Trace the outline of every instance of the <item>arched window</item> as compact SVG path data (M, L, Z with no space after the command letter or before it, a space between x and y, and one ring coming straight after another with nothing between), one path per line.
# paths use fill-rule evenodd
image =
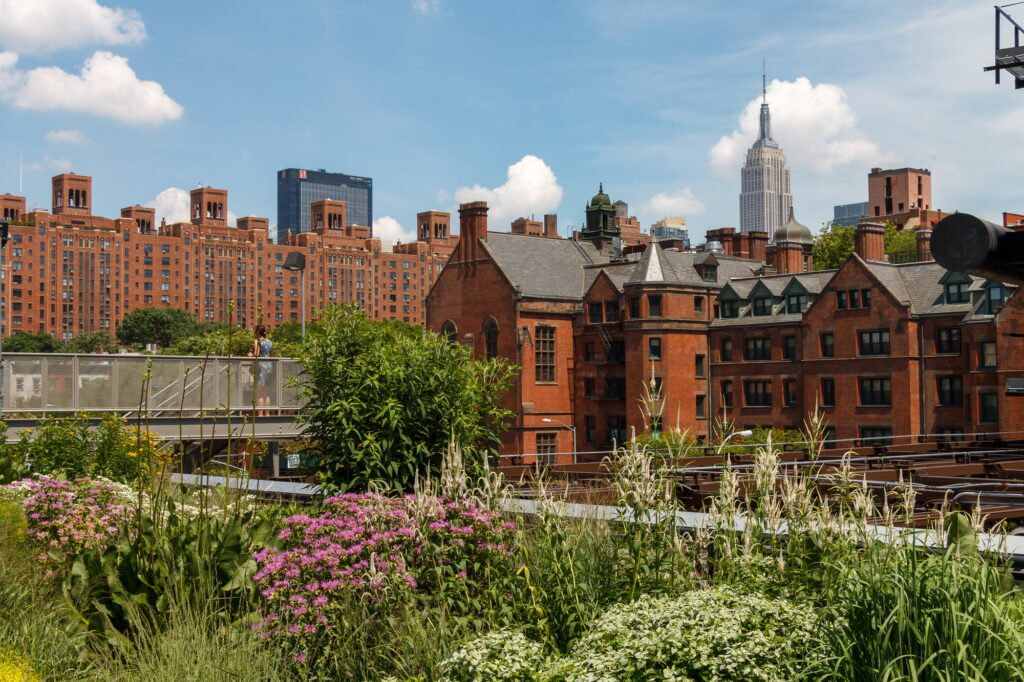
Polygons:
M485 345L485 353L487 358L495 358L498 354L498 342L499 330L497 322L493 317L489 317L484 323L483 329Z
M449 342L454 343L456 342L457 330L455 323L451 320L447 320L441 328L441 333Z

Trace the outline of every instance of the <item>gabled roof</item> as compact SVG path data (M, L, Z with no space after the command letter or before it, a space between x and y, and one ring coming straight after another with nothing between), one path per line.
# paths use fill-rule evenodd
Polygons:
M488 232L486 247L503 273L526 297L580 300L584 292L584 266L590 263L606 262L608 258L588 242L495 232Z

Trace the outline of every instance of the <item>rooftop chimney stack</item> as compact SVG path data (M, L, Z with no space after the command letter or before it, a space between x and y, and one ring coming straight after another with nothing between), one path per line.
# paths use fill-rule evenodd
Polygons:
M544 225L544 237L551 238L557 239L559 237L558 232L558 225L557 214L545 214L543 219Z
M483 201L475 201L461 204L459 208L460 220L460 235L459 248L462 253L462 261L474 261L478 259L479 250L478 241L487 241L487 222L488 204Z
M860 222L855 229L855 252L863 259L867 261L885 261L884 244L885 225L879 223L867 222Z

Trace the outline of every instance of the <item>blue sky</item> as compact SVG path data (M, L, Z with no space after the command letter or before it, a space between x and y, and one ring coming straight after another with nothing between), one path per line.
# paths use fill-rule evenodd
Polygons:
M992 7L984 2L843 0L836 2L519 1L514 3L444 0L163 2L131 0L0 0L0 192L18 192L18 151L24 155L24 190L32 204L47 207L50 175L69 169L94 176L94 211L108 216L133 203L154 204L171 218L185 191L202 184L228 188L232 214L276 217L275 170L284 167L323 168L374 177L377 229L385 236L401 236L421 209L451 209L461 200L484 198L494 203L492 229L506 229L511 217L555 210L564 229L583 220L583 206L602 181L613 199L624 199L645 226L664 215L687 214L692 234L738 221L739 166L752 136L762 57L767 60L776 137L789 156L797 218L814 229L830 217L832 204L866 200L866 174L873 165L927 167L933 171L934 205L997 218L1000 210L1024 211L1018 180L1012 177L1024 136L1024 94L981 73L992 52Z

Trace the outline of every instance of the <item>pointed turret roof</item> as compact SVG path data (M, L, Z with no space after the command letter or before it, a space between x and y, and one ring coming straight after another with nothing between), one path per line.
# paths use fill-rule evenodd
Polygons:
M630 283L645 282L656 282L677 281L679 278L664 255L663 249L657 242L653 242L645 250L632 275L629 280Z

